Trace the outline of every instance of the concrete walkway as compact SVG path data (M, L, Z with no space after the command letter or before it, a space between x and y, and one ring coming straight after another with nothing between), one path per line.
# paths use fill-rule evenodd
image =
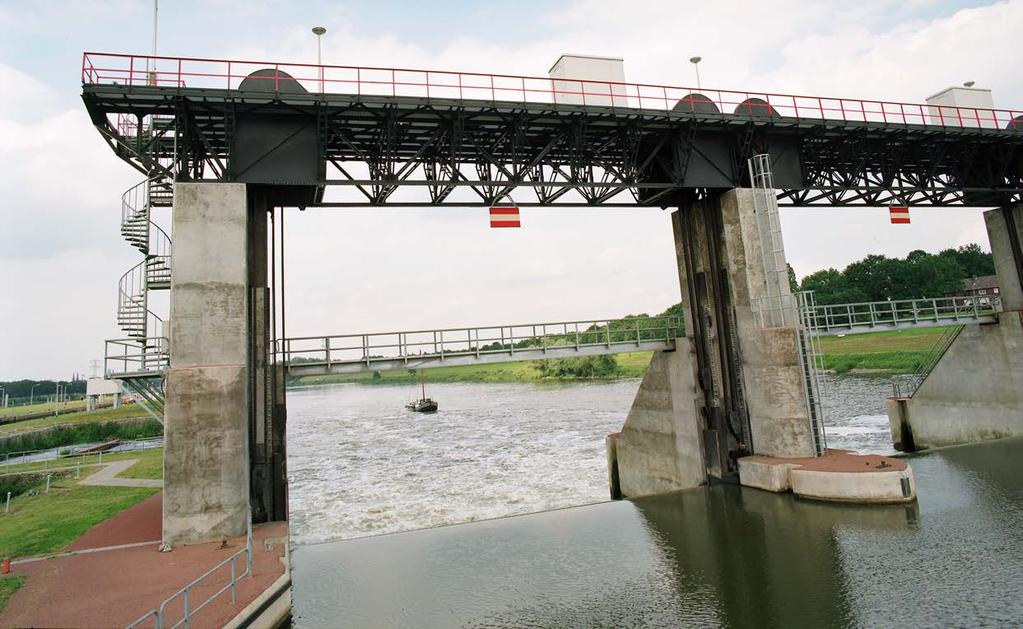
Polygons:
M81 485L128 487L163 488L163 481L158 479L142 479L118 478L118 476L139 461L138 459L127 459L109 463L101 470L80 481Z

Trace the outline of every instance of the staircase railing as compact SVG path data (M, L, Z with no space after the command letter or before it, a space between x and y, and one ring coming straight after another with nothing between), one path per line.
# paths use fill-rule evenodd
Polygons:
M922 385L963 329L963 325L956 325L945 328L932 345L917 364L913 374L904 382L892 382L893 390L893 396L897 398L911 398Z

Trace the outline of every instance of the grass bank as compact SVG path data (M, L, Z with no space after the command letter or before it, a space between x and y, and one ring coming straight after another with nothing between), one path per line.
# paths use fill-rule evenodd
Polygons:
M33 496L24 495L12 500L10 512L0 516L0 557L22 557L63 551L75 540L93 526L153 495L159 489L118 487L82 486L71 475L52 482L49 493L39 493Z
M83 411L66 413L62 411L60 415L41 418L0 425L0 438L59 425L102 422L123 419L140 418L149 417L145 410L135 404L131 404L116 408L109 408L89 412Z
M24 583L25 577L21 575L13 575L0 578L0 613L4 610L7 602L10 598Z
M57 406L52 402L44 402L29 405L13 406L6 408L0 408L0 419L44 412L53 412ZM85 409L85 400L73 400L65 403L60 403L59 406L60 413L80 411Z
M949 330L946 326L926 328L896 330L823 338L823 344L825 367L840 373L844 373L855 370L868 370L896 374L917 372L943 334Z
M102 442L114 439L129 440L142 439L163 435L163 426L153 418L133 420L86 422L58 426L33 432L18 434L4 439L0 444L0 454L39 450L90 443Z

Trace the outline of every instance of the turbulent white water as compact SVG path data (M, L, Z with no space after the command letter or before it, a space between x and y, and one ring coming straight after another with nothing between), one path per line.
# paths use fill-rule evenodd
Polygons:
M407 387L350 385L288 390L288 460L291 539L304 543L393 532L574 506L608 500L605 436L620 429L639 385L639 379L605 383L565 384L438 384L430 387L429 395L440 402L440 412L428 416L403 410L412 392ZM892 452L882 398L891 389L886 380L866 378L831 378L826 397L829 447L884 453Z

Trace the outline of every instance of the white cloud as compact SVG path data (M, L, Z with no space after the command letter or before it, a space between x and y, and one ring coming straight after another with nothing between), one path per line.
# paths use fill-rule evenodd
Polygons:
M665 84L694 84L689 57L699 53L704 86L916 101L944 87L969 80L994 89L996 104L1023 104L1023 82L1015 68L1023 1L1014 0L954 11L928 1L865 0L860 2L713 2L576 0L537 14L492 6L477 15L453 15L438 6L435 21L410 28L366 27L347 6L221 0L203 5L161 5L161 52L181 55L311 61L315 55L312 23L328 26L322 52L325 63L408 67L542 75L561 52L623 55L629 80ZM362 209L288 212L288 332L317 333L358 332L379 329L598 317L661 309L679 298L668 216L657 210L525 210L523 230L489 231L482 209L395 210ZM83 13L44 3L18 8L0 7L0 17L14 16L39 48L14 51L0 43L0 83L20 86L0 104L0 274L7 281L0 296L0 378L58 376L85 370L107 337L119 335L113 325L116 280L138 257L118 236L119 196L140 177L111 154L89 122L70 77L77 62L72 56L62 59L59 73L31 76L27 71L50 46L148 50L148 10L144 3L113 0ZM911 228L889 227L883 210L782 209L788 255L801 276L822 266L841 266L870 252L902 255L914 248L937 249L986 239L979 213L973 210L914 211ZM447 28L448 40L400 35ZM13 20L2 19L0 38L12 35ZM513 21L517 37L502 36Z

